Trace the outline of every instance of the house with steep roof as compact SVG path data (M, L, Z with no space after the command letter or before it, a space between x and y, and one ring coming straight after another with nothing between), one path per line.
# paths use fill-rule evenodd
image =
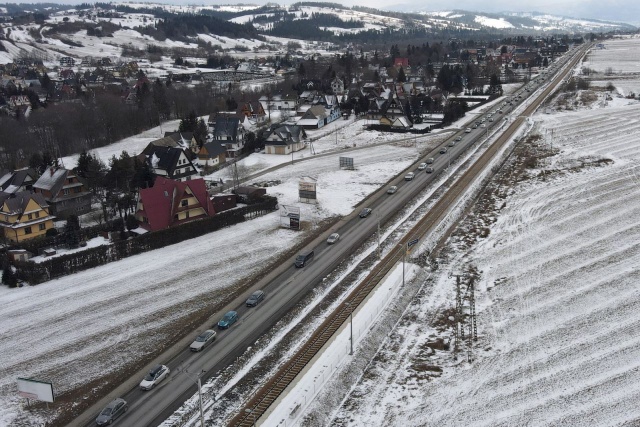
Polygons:
M213 139L216 141L226 146L226 158L235 158L240 155L245 144L245 130L240 119L234 115L218 114L214 122Z
M266 114L262 105L260 102L246 102L240 106L240 113L251 120L259 124L266 120Z
M307 136L302 126L296 125L284 125L280 126L274 126L270 132L265 135L265 154L288 154L303 149L305 146L304 140Z
M184 223L209 217L215 214L213 205L208 195L204 180L200 178L185 182L177 181L163 177L157 177L153 187L140 190L139 198L135 215L141 227L149 231L156 231L179 225Z
M165 132L164 138L170 138L177 144L174 146L178 147L191 150L193 153L197 153L199 149L199 144L194 135L193 132Z
M37 193L41 194L49 205L51 214L61 218L65 218L71 214L79 215L89 212L91 208L91 194L87 189L85 185L76 175L73 171L62 168L55 169L52 167L44 172L42 176L33 184L33 190Z
M226 162L226 157L227 149L226 145L218 141L214 140L205 143L200 149L197 155L198 163L202 166L216 166Z
M330 83L331 89L334 95L335 94L341 94L344 92L345 88L344 81L338 77L335 77Z
M150 153L146 156L146 160L156 176L163 177L178 181L188 181L197 177L198 172L184 149L175 147L153 146Z
M4 237L8 242L17 243L34 238L44 236L48 230L54 228L54 216L50 214L49 207L42 194L33 193L29 190L15 193L0 193L0 227L3 229Z
M0 191L11 194L19 192L32 190L33 185L37 180L37 174L32 168L24 168L13 171L7 171L1 174L0 179Z
M270 96L266 95L262 96L259 100L264 110L270 117L270 113L276 111L286 112L287 114L294 115L298 105L298 97L291 95L285 95L275 94Z
M326 107L323 105L313 105L308 109L296 123L298 125L306 129L318 129L331 122L335 121L341 116L339 107L337 105L330 107Z

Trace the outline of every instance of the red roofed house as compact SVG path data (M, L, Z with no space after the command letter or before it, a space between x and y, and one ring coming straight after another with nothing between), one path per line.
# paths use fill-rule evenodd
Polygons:
M182 182L172 180L158 175L152 188L141 189L135 216L141 227L150 231L155 231L182 224L191 221L206 218L215 214L213 205L208 195L204 180L198 179Z
M405 68L409 66L408 58L397 57L394 61L394 66L397 67L403 67Z

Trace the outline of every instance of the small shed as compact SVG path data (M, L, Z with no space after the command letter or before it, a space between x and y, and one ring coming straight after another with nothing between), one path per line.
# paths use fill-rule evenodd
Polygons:
M237 207L237 196L228 194L221 195L215 195L210 198L213 204L214 210L217 213L231 209Z
M32 253L24 249L14 249L12 250L8 250L7 253L10 261L15 263L16 262L23 262L27 261L34 256L33 255Z
M264 195L266 195L266 189L264 188L252 186L240 186L235 189L234 192L237 196L239 200L244 203L251 202L255 201Z

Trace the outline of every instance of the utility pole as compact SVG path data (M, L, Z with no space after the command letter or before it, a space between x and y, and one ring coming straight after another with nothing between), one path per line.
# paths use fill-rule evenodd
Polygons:
M381 257L381 241L380 224L380 220L379 213L376 209L377 227L377 233L378 243L377 252L378 258L380 261Z
M467 359L468 363L472 363L472 355L473 341L477 341L477 328L475 322L475 305L474 288L474 284L473 279L471 279L468 286L469 300L470 307L469 320L469 332L467 338Z
M455 335L454 354L454 358L457 358L457 354L459 350L460 332L459 334L460 319L461 315L460 315L462 307L461 306L460 280L460 277L458 274L456 277L456 297L455 320Z

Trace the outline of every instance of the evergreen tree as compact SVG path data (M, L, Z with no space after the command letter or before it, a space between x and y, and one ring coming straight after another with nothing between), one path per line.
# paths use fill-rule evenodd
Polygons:
M66 226L65 224L64 237L66 242L70 248L76 248L79 246L80 238L79 234L80 228L80 224L77 215L68 215Z
M406 82L406 78L405 73L403 67L400 67L397 78L398 82L402 82L400 83Z
M3 283L11 288L16 288L18 283L16 275L11 266L12 265L6 265L3 271L2 282Z
M195 111L191 110L187 117L183 118L180 122L178 131L182 132L194 132L197 126L197 116Z

